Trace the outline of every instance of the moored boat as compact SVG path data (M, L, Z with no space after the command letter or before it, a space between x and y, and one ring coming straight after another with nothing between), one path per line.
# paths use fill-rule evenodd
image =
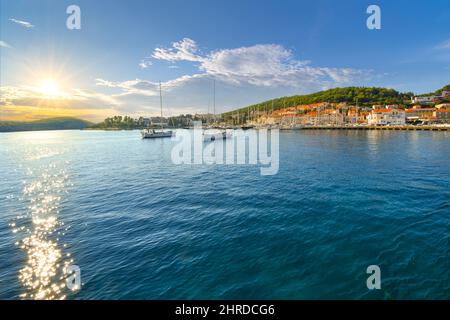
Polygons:
M149 129L145 129L141 131L142 138L144 139L157 138L170 137L174 134L173 133L172 131L168 131Z
M173 133L172 131L164 131L163 124L163 111L162 96L161 83L159 83L160 98L161 118L161 129L159 130L152 129L148 128L141 131L141 135L143 139L162 138L168 137L172 137Z
M224 139L228 139L232 138L232 132L224 130L225 131L219 131L216 133L203 133L203 141L206 142Z

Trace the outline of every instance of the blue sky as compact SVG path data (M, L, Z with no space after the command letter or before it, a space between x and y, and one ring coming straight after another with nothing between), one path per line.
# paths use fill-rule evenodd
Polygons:
M450 3L446 0L422 1L366 1L362 0L334 1L258 1L248 0L208 1L204 0L186 1L112 1L0 0L0 41L1 59L0 82L2 93L0 118L36 118L50 114L76 114L85 118L98 120L110 114L150 115L158 113L157 82L162 81L166 114L206 112L212 104L212 80L216 81L217 94L216 105L219 112L280 96L307 93L338 86L380 86L419 93L433 91L450 82ZM67 30L66 25L66 7L73 3L81 8L81 30ZM381 30L369 30L366 26L366 9L371 3L381 7ZM51 99L41 85L48 77L58 84Z

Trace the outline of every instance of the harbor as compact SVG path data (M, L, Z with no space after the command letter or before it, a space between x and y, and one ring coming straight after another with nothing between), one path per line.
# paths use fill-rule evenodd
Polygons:
M406 125L401 126L315 126L293 127L281 127L280 130L388 130L393 131L397 130L418 131L450 131L450 126L424 126Z

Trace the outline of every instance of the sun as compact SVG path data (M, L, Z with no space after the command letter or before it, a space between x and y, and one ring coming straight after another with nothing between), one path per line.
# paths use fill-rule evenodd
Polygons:
M57 82L53 79L46 79L42 80L39 86L39 89L40 93L49 98L54 98L60 95L61 94L59 86Z

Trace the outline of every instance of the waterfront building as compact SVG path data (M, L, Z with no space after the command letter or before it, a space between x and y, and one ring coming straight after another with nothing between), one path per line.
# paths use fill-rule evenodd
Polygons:
M431 121L435 118L434 113L437 110L434 108L420 108L420 106L414 106L413 108L407 109L405 111L406 119L408 122L419 121Z
M369 113L370 112L365 111L360 108L352 106L348 109L346 116L344 118L346 124L363 124L367 123L367 117Z
M338 110L334 109L326 109L324 110L316 110L309 112L305 115L300 118L300 124L307 125L314 125L318 126L329 125L344 125L344 115L339 112Z
M381 108L372 110L370 114L366 117L369 125L405 125L405 111L400 109L388 108Z
M444 121L446 122L450 121L450 108L439 108L441 109L436 109L433 114L436 120L442 122L440 121Z

